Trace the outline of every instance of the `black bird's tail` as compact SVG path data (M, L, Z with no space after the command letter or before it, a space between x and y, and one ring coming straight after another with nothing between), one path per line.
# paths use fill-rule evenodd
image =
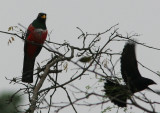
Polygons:
M106 96L112 101L110 102L112 102L116 105L120 107L126 107L127 104L126 104L128 96L128 92L127 94L128 91L126 86L125 85L121 85L117 83L111 82L113 81L106 80L106 82L104 86Z
M31 83L33 82L33 76L34 66L35 58L30 59L32 58L30 58L26 55L24 56L23 69L22 82Z

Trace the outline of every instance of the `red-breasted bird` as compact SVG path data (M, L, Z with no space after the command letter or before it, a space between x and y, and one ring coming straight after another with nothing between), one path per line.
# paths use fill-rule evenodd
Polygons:
M40 52L42 48L42 46L47 37L47 33L48 33L46 26L46 14L44 13L39 13L37 18L30 24L27 30L27 33L25 38L24 49L24 57L22 78L22 82L31 83L33 82L33 76L34 66L35 60L37 56Z

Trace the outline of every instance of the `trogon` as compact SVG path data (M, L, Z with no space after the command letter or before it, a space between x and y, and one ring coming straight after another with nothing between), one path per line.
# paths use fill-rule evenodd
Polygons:
M46 14L44 13L39 13L37 18L30 24L27 30L26 37L25 35L24 52L24 56L23 69L22 78L22 82L31 83L33 82L33 78L34 66L35 60L38 55L40 52L42 48L42 46L47 37L47 33L48 33L46 26Z

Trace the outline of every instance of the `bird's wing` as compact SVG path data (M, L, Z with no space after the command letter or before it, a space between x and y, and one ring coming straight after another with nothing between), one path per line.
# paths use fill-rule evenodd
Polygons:
M139 77L141 77L140 73L139 72L137 62L135 50L135 46L136 46L134 42L128 42L124 47L121 57L121 71L122 77L127 85L128 83L128 81L136 79Z
M24 46L24 53L27 53L27 40L26 42L27 38L31 32L30 30L31 28L30 29L31 25L30 25L27 30L25 37Z
M23 71L22 80L23 82L32 83L33 81L33 75L34 67L35 57L30 57L30 52L31 54L30 50L31 52L31 44L27 42L28 38L33 30L31 26L29 26L25 37L24 48L24 56L23 67Z

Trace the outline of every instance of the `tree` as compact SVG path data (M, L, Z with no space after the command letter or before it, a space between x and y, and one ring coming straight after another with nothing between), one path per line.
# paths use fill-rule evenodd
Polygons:
M27 109L23 109L23 112L28 113L34 113L34 111L40 112L44 109L49 111L47 112L50 113L54 108L54 112L58 113L60 111L70 106L71 106L75 113L78 113L77 108L80 106L89 106L87 107L96 106L107 106L101 110L103 113L108 110L112 110L109 104L107 104L110 100L106 96L104 92L104 87L105 79L116 81L123 84L122 77L118 69L119 59L121 56L121 51L116 52L112 50L112 45L120 43L126 41L130 40L140 45L154 49L158 49L146 45L142 43L134 41L133 38L139 36L138 34L134 34L130 36L125 36L121 35L118 31L118 23L105 31L93 34L88 33L77 27L81 34L77 37L82 46L73 45L66 41L62 44L48 40L44 43L47 45L40 45L44 48L51 53L51 58L47 58L43 65L38 64L38 65L34 72L34 80L35 80L33 84L26 84L21 82L21 78L16 77L14 78L6 78L13 84L18 84L23 86L17 93L21 92L28 97ZM144 93L140 92L138 96L136 94L132 95L130 101L125 104L132 105L144 111L152 113L158 112L158 109L154 108L155 105L159 105L159 101L151 101ZM7 32L1 31L0 32L15 36L23 40L25 33L20 28L19 32L22 34L21 36L16 33ZM56 94L65 96L66 98L59 101L54 97ZM139 105L139 101L140 101L150 106L151 109L149 109L140 104ZM153 72L158 75L158 73L153 71L142 65L145 68ZM93 83L91 86L87 81L92 81ZM19 28L12 27L9 29L19 29ZM94 97L94 101L89 100ZM112 108L118 109L118 107L116 106ZM35 43L29 42L33 44ZM84 87L86 88L84 91Z

